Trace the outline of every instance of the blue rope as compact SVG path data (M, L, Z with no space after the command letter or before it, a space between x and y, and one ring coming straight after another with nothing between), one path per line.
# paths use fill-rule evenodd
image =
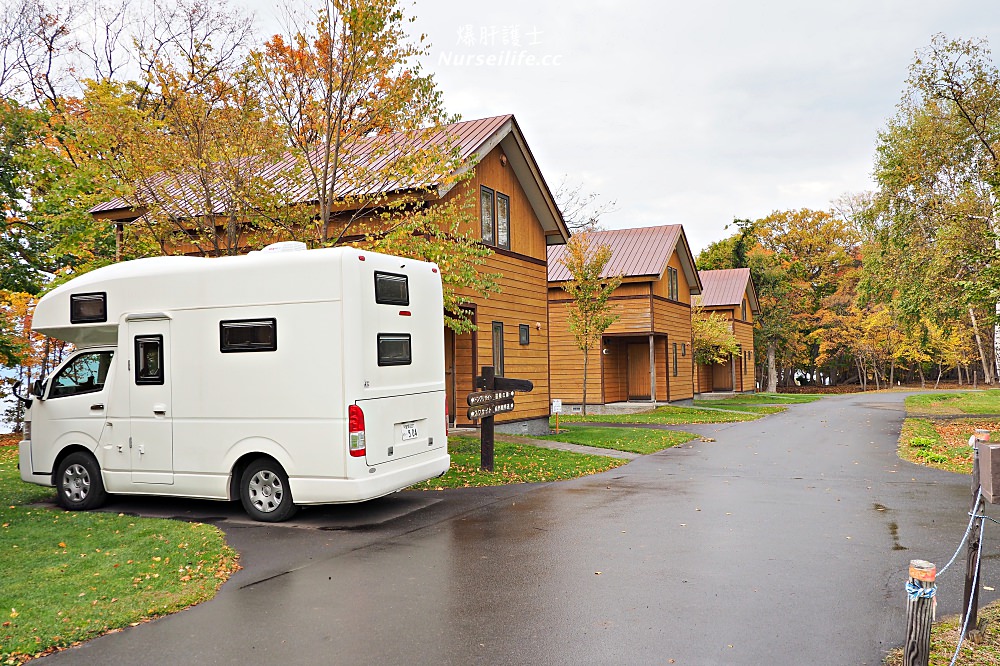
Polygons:
M925 598L929 599L935 597L937 587L936 585L926 588L908 581L907 580L906 587L907 594L910 600L915 601L921 598Z

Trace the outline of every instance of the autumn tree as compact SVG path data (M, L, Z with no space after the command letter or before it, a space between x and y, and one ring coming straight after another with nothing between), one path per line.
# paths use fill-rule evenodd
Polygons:
M733 332L731 322L719 313L707 311L697 305L692 311L692 344L695 361L700 364L707 365L726 362L739 353L739 346Z
M593 246L591 235L583 231L571 237L560 260L573 278L562 285L572 300L568 306L569 327L577 347L583 352L583 388L582 411L586 416L587 400L587 374L590 349L600 345L603 334L618 318L609 302L611 295L621 283L621 276L608 276L605 271L613 253L607 245Z
M425 35L412 40L405 30L414 20L405 14L397 0L333 0L318 7L307 22L293 22L289 35L274 35L252 59L268 112L281 127L298 169L294 182L304 188L317 210L306 231L310 241L319 246L334 245L346 237L368 234L389 211L400 212L422 202L432 189L449 188L461 174L463 163L442 127L454 119L446 113L433 76L423 71L419 61L429 53ZM383 214L373 222L372 212Z

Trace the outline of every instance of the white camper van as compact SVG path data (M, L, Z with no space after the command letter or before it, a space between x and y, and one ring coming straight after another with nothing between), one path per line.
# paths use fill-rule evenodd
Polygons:
M68 509L89 509L99 506L109 493L161 495L241 501L252 519L274 522L288 518L298 505L356 502L378 497L444 473L448 468L441 275L434 264L344 248L288 252L263 252L228 258L165 257L135 260L98 269L62 285L41 299L34 312L33 330L74 344L78 349L26 396L25 434L18 453L22 480L56 487L59 504Z

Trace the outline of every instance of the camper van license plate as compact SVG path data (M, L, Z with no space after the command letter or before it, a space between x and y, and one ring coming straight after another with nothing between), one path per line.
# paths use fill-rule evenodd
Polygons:
M402 439L403 441L414 439L418 437L418 433L417 426L415 422L411 422L407 423L402 423Z

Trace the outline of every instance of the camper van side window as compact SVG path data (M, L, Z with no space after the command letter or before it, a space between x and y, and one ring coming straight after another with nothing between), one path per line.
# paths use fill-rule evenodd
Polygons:
M77 356L59 371L53 380L48 397L53 398L98 392L103 389L113 355L112 350L99 352L84 353Z
M135 385L164 385L163 335L146 335L134 337L135 369Z
M411 365L411 338L410 334L378 334L377 338L378 358L378 366Z
M379 272L375 272L375 287L376 303L381 304L409 306L408 284L408 280L407 276Z
M75 294L70 296L70 320L72 324L103 322L107 322L107 314L106 293L102 292Z
M276 327L276 318L264 319L220 321L220 351L224 353L247 352L264 352L277 350Z

